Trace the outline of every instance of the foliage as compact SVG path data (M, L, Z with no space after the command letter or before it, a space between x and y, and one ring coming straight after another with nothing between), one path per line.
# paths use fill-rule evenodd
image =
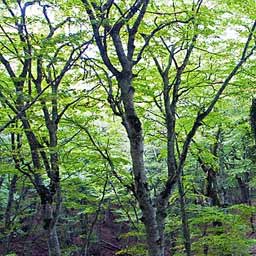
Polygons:
M255 96L255 1L230 0L226 1L131 1L70 1L8 1L0 2L0 202L0 243L4 245L0 254L11 255L22 254L26 250L40 250L31 237L40 234L45 252L50 232L45 230L45 221L55 219L50 227L56 227L63 255L90 254L103 248L104 234L109 234L111 243L117 255L148 255L150 236L148 222L153 219L158 225L163 217L166 250L175 255L187 255L184 217L187 217L192 253L198 255L229 255L249 255L249 249L256 242L248 237L254 225L253 221L255 193L256 149L249 116L252 100ZM22 253L16 243L17 237L26 241ZM111 222L116 230L112 230L106 222ZM50 206L50 219L45 213ZM151 214L152 219L146 220L147 214ZM186 203L182 209L182 200Z

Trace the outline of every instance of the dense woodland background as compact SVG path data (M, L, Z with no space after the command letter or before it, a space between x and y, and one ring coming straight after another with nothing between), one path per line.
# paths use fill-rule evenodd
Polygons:
M256 181L256 31L256 2L252 0L169 0L80 0L42 1L0 0L0 217L0 255L54 256L67 255L92 256L125 255L129 256L210 255L222 256L256 255L255 227Z

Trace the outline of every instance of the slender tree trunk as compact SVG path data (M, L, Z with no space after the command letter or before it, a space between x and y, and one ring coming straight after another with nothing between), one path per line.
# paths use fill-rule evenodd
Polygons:
M171 231L171 233L169 235L170 242L169 244L169 248L170 254L171 256L175 255L175 254L177 250L176 245L177 245L176 243L177 239L177 235L175 231Z
M248 182L249 184L249 174L247 171L244 175L244 179L240 177L237 174L236 178L239 185L239 186L241 193L241 203L246 204L250 206L252 205L250 197L250 192ZM254 214L252 214L250 218L251 228L253 233L255 232L254 221Z
M181 176L178 181L178 186L180 198L180 207L181 213L182 225L184 240L184 245L186 253L187 256L191 256L191 243L190 232L188 222L188 218L186 210L186 205L184 188L182 180L182 176Z
M9 229L11 222L11 213L14 200L14 195L16 191L16 185L18 178L17 174L13 175L11 182L9 186L9 190L8 199L7 205L5 213L5 229Z
M207 181L205 194L210 200L210 205L220 207L220 201L218 193L217 178L217 172L209 165L207 165L199 156L199 162L203 171L205 172L206 176L206 183ZM203 248L204 255L208 255L209 245L205 244ZM216 143L213 148L213 152L212 153L217 157L218 143ZM213 221L213 223L212 223L214 227L218 227L222 226L222 222L218 221ZM203 233L203 236L207 236L207 225L205 225L205 229ZM220 131L219 129L217 136L217 140L219 139ZM216 234L219 235L223 232L221 232L217 231Z
M14 195L16 191L16 184L18 179L18 175L14 174L12 178L10 183L9 186L8 200L5 213L4 220L5 226L4 224L4 229L6 233L5 245L5 254L8 254L10 247L10 241L12 237L12 232L10 232L11 223L11 219L12 211L14 200Z
M248 176L248 174L243 175L245 176L244 179L243 179L237 175L236 178L239 185L239 186L241 193L241 203L248 204L249 204L250 198L249 191L248 180L246 176Z
M217 182L216 171L215 171L211 168L208 169L207 178L207 188L206 195L210 198L211 202L211 205L220 207L220 202L218 194Z
M0 190L4 181L5 177L3 174L1 177L0 175Z

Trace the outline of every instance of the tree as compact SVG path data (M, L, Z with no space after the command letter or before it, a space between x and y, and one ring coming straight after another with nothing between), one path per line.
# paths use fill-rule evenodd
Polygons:
M255 1L210 1L197 0L159 1L137 0L119 1L111 0L53 1L23 1L3 0L0 4L0 79L0 198L3 203L0 207L1 223L0 254L42 254L48 250L50 255L72 254L87 255L105 253L107 249L119 254L140 255L187 255L200 254L247 255L251 244L249 233L253 225L253 212L256 208L250 204L254 191L255 148L249 122L250 99L254 93L255 71ZM254 104L254 100L251 109L251 126L254 131Z
M52 21L49 14L61 11L60 6L54 8L39 1L14 2L2 1L1 6L4 15L1 19L0 27L3 37L1 41L0 60L2 67L1 78L4 82L0 93L2 106L8 110L3 116L6 121L1 130L5 129L11 124L16 122L17 132L11 132L12 154L15 168L28 177L36 190L41 200L43 225L48 237L49 255L60 255L60 248L56 229L56 225L61 209L61 194L59 166L58 135L59 123L66 110L79 99L70 102L60 108L60 86L66 73L70 70L87 49L89 42L79 43L79 31L72 34L66 34L64 29L73 24L70 17ZM42 18L38 23L36 15L28 15L28 12L39 12ZM25 157L26 142L30 151L30 158ZM7 223L9 218L7 211L6 215ZM10 195L10 204L13 196ZM14 187L9 190L12 193ZM24 131L26 141L23 136Z
M115 78L121 93L120 97L115 98L109 86L108 99L114 114L120 116L128 136L130 144L130 153L132 161L132 169L134 176L134 195L138 202L143 215L142 220L145 225L149 255L164 255L164 226L169 199L174 186L177 182L183 169L191 142L196 132L201 125L203 120L210 114L225 89L241 67L253 54L256 46L253 42L253 36L256 26L256 22L254 21L239 58L230 71L225 75L216 91L209 102L203 108L199 109L192 126L186 136L179 157L176 156L177 149L175 145L177 104L179 103L181 85L183 77L188 71L188 66L193 60L191 56L201 34L199 27L202 21L200 18L201 8L208 9L200 0L196 3L188 4L190 11L186 12L184 8L181 12L187 14L178 16L175 9L169 12L170 8L166 7L169 13L173 13L170 18L158 23L156 19L153 26L148 26L146 34L140 29L144 24L153 20L147 17L147 12L154 16L157 4L150 6L147 0L142 1L128 2L124 5L122 3L118 4L111 0L101 5L95 1L83 0L90 21L96 43L104 64ZM145 50L152 40L158 41L162 39L168 55L168 62L163 67L155 56L153 58L163 83L164 115L167 133L167 157L168 177L162 189L155 198L151 196L145 169L144 150L143 129L141 119L137 114L138 108L134 101L136 89L133 84L136 79L135 70L142 58ZM157 38L157 32L170 28L174 23L177 27L187 23L190 30L180 46L169 47L167 39ZM173 62L175 71L171 81L169 76ZM181 51L182 53L176 61L176 54ZM141 44L141 38L145 40ZM117 59L111 56L116 55Z

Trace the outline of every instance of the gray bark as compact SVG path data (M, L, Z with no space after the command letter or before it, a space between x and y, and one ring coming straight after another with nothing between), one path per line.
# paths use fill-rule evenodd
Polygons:
M126 129L129 138L130 144L130 155L131 153L133 171L135 179L135 190L138 202L143 215L142 220L145 226L148 248L149 256L163 256L163 243L161 237L163 237L163 232L161 236L159 232L156 214L156 210L152 202L150 195L145 173L144 158L144 146L142 130L140 121L135 110L133 99L134 90L132 86L132 82L131 75L128 74L127 76L119 80L119 85L121 89L121 94L124 105L125 112L123 116L123 124Z
M48 246L49 256L60 256L61 254L59 242L56 228L56 224L54 224L54 226L49 230L48 237Z
M140 49L136 58L134 55L136 34L146 11L149 1L147 0L135 1L131 9L123 15L122 19L118 19L113 26L103 25L100 21L105 18L107 19L114 1L110 0L103 6L99 6L95 3L91 4L89 0L81 0L84 4L91 23L94 37L104 64L117 80L119 89L121 90L121 100L116 101L112 91L112 84L109 82L108 100L113 111L113 113L121 117L129 139L134 179L134 189L130 190L134 193L142 213L142 221L145 226L149 256L164 256L164 230L166 215L166 211L171 193L174 186L177 182L185 163L190 145L195 134L204 119L210 113L231 79L246 60L252 55L254 48L248 53L247 52L253 33L250 34L244 48L241 59L223 83L204 112L198 113L193 125L186 137L181 153L177 162L175 158L175 149L174 145L175 137L175 122L176 106L179 96L178 90L182 80L181 77L188 63L197 38L195 33L185 55L182 65L177 68L176 76L174 82L170 85L168 79L168 74L172 64L172 52L167 67L163 72L160 65L156 64L161 75L165 86L164 90L166 118L166 123L168 135L168 141L167 145L168 155L168 179L164 186L163 191L159 194L153 203L147 183L144 162L144 150L143 133L140 120L136 112L133 98L135 90L132 85L133 75L133 65L137 64L141 58L143 52L149 41L163 26L160 26L151 33L150 36L144 38L145 42L144 46ZM113 64L109 56L108 47L109 40L113 41L112 42L120 65ZM130 22L128 32L128 42L124 42L120 33L121 29L137 14L134 23ZM202 1L198 1L196 13L199 11ZM173 89L173 94L172 101L170 101L170 90ZM252 30L253 32L256 27L256 21ZM100 14L98 10L103 10Z
M178 181L178 186L180 197L180 205L182 224L183 234L185 251L187 256L191 256L191 242L190 231L188 222L188 218L186 210L185 192L182 180L182 176L181 176Z
M57 224L60 211L61 199L58 195L61 192L57 192L56 201L56 207L53 206L52 203L46 202L46 203L42 205L42 217L44 224L44 228L47 234L47 242L48 246L49 256L60 256L61 254L60 246L58 237L57 233L56 224Z
M0 175L0 190L4 181L5 177L3 174L1 177Z
M5 229L9 229L11 222L11 216L12 208L14 200L14 195L16 191L16 184L18 179L18 175L14 174L16 175L13 175L11 182L9 186L9 190L8 199L7 205L5 213Z
M8 254L10 247L10 241L12 237L13 232L9 230L11 226L11 219L12 211L14 200L14 195L16 191L16 184L18 179L18 175L14 174L9 185L9 189L8 198L7 204L4 217L4 221L5 225L4 226L4 230L6 233L6 237L4 247L5 247L4 252L5 250L5 254Z

